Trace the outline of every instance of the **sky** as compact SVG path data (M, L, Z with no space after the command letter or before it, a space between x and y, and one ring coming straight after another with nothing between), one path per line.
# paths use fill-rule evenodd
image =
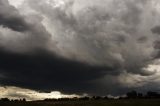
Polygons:
M0 97L17 98L25 97L29 100L34 100L47 98L53 98L70 97L82 95L98 95L102 96L111 94L112 95L122 95L131 90L136 90L141 92L145 92L150 90L155 91L160 91L160 19L160 0L86 0L7 0L0 0L0 93ZM16 91L21 91L20 93Z

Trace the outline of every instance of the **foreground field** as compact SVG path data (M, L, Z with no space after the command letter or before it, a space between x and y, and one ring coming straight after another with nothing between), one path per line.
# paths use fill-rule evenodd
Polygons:
M0 106L160 106L160 99L140 99L138 100L96 100L92 101L94 100L88 101L68 101L52 102L0 102Z

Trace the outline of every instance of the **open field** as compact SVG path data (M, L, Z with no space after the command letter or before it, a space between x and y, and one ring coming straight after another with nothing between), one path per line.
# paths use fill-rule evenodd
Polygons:
M50 102L0 102L0 106L160 106L160 99L135 99L137 100L131 99L128 99L124 100L98 100L82 101L66 101Z

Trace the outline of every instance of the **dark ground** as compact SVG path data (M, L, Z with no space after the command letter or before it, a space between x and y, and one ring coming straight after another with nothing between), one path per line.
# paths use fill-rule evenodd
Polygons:
M62 101L44 102L46 101L40 102L0 102L0 106L160 106L160 99L125 99L123 100L94 100L82 101L84 100L80 101Z

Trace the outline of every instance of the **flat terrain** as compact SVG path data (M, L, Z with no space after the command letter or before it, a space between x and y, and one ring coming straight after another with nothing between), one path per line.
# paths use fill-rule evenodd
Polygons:
M82 101L66 101L50 102L0 102L0 106L160 106L160 99L144 99L132 100L134 99L130 100L128 99L126 100L98 100Z

